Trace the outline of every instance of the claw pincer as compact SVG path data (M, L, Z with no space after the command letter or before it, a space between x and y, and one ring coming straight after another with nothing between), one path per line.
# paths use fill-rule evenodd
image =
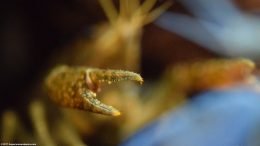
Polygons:
M56 103L62 106L72 108L90 111L91 112L107 115L117 116L121 113L113 107L102 103L96 98L96 93L98 92L100 83L108 83L108 84L112 83L126 80L130 80L135 81L141 84L143 81L142 77L138 74L132 72L119 70L106 70L91 68L81 67L77 67L59 66L54 69L48 76L46 79L46 85L50 98Z

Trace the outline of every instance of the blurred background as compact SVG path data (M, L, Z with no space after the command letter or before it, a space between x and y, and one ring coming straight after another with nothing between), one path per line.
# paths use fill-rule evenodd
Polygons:
M19 113L23 114L25 105L31 99L27 97L31 94L34 86L43 79L43 75L48 71L50 57L54 54L58 54L66 49L76 41L82 38L89 38L94 26L107 20L102 9L97 1L79 0L2 0L1 2L0 45L0 66L1 70L0 75L0 112L2 113L8 108L19 109ZM144 79L148 81L157 80L168 65L177 64L183 62L190 62L200 60L205 60L211 58L217 58L222 56L175 33L169 31L153 23L145 26L142 38L141 47L141 74ZM236 0L234 2L239 9L260 17L260 0ZM169 12L193 15L180 1L174 1L173 5L167 10ZM159 5L165 1L159 0L156 5ZM114 2L118 5L118 1Z

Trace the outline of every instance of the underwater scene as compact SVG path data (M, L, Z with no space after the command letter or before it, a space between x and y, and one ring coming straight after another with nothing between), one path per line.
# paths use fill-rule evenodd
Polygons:
M2 4L0 55L0 82L0 145L69 146L260 146L260 31L260 1L255 0L82 0L2 0Z

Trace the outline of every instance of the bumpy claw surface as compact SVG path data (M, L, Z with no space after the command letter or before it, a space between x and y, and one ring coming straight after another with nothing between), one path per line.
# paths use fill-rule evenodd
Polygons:
M129 80L135 81L142 84L143 80L140 75L132 72L119 70L105 70L92 68L80 67L76 67L60 66L53 69L53 70L46 79L46 84L49 96L56 103L62 106L72 108L80 109L102 114L116 116L120 115L119 111L111 106L102 103L96 98L96 94L99 90L99 85L104 82L109 84L120 81Z

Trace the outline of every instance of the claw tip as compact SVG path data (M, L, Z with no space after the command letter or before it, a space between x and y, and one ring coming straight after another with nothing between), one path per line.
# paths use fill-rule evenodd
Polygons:
M142 78L138 81L140 85L142 85L144 81Z
M144 81L142 77L138 74L135 73L135 77L134 80L136 81L141 85L142 85Z
M122 114L118 111L115 111L111 114L114 116L120 116Z

